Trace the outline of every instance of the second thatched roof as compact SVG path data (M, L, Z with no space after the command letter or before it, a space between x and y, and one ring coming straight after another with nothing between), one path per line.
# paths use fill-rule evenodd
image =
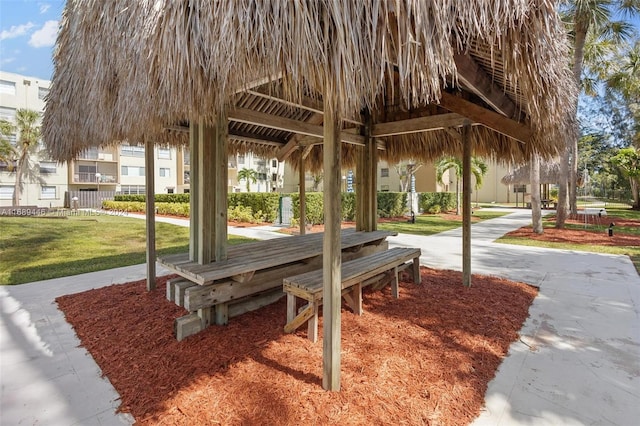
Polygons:
M487 124L473 126L475 153L509 161L521 161L536 152L547 158L555 155L571 127L576 90L572 83L565 31L551 0L493 0L459 1L415 0L293 1L127 0L69 0L66 5L54 57L55 70L43 124L43 137L54 159L69 160L87 148L124 140L186 145L189 122L213 123L220 111L248 110L305 123L322 124L322 112L314 105L331 105L346 122L345 128L360 126L362 110L370 110L374 124L446 113L445 91L531 130L531 137L525 144ZM392 161L404 158L431 159L443 154L459 154L462 144L450 128L435 128L430 131L380 136L384 146L381 157ZM230 118L231 150L251 150L274 155L296 136L296 131ZM318 167L321 156L319 143L307 157ZM305 146L301 143L291 158L301 157ZM345 161L354 156L347 145ZM486 76L478 83L476 75Z

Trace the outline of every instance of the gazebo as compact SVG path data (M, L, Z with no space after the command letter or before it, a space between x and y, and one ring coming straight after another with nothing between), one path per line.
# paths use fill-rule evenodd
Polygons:
M105 2L78 0L66 2L54 59L55 71L43 123L43 138L53 158L66 162L87 148L126 141L145 144L189 145L191 155L191 193L190 262L201 265L227 261L227 154L251 151L289 161L298 167L302 178L305 169L323 169L325 222L322 251L324 338L324 388L338 391L340 382L341 229L340 222L341 167L349 165L357 169L357 230L372 233L376 228L376 165L379 157L391 162L407 158L431 160L445 154L463 157L463 267L465 283L470 284L470 155L475 154L511 162L527 161L534 153L548 159L558 154L571 127L572 106L577 92L570 74L565 30L552 1L490 0L442 2L431 0L388 1L372 0L318 1L238 0L233 1L117 0ZM153 173L147 173L147 240L148 288L155 287ZM146 170L154 170L152 150L146 149Z

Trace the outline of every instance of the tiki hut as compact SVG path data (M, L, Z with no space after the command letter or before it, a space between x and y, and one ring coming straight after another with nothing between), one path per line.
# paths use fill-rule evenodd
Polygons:
M43 138L54 159L66 161L87 148L127 141L147 144L189 145L191 154L191 233L189 261L202 266L226 261L226 155L235 152L252 151L290 161L301 170L324 168L325 224L323 257L324 285L324 387L339 389L340 319L340 167L356 165L357 229L373 233L376 227L375 178L378 157L393 162L406 158L429 160L444 154L463 156L466 219L470 212L469 160L472 153L507 161L525 161L535 153L546 159L557 155L571 126L572 108L577 91L571 80L565 31L554 2L543 0L489 0L444 2L431 0L260 1L160 0L67 1L54 57L55 70L43 124ZM153 175L147 175L149 286L153 281ZM470 222L465 220L463 244L465 280L470 280ZM153 155L147 155L147 170L153 170Z
M501 182L506 185L528 184L531 182L530 173L531 168L529 162L516 168L501 179ZM540 184L558 184L560 181L560 166L558 162L552 162L546 161L540 163Z

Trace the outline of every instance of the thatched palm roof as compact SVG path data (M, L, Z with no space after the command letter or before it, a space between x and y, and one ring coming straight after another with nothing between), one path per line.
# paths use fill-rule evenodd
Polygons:
M443 117L453 111L478 123L484 113L466 114L469 103L500 116L506 122L474 124L475 153L509 161L526 159L535 151L548 158L556 154L570 126L575 90L568 67L566 36L553 2L546 0L493 0L459 1L415 0L294 1L126 0L67 0L54 58L55 70L43 125L43 137L54 158L67 161L88 147L124 140L179 144L188 142L188 122L212 122L223 109L229 112L230 150L251 150L276 156L292 139L300 147L289 154L293 160L303 155L304 147L319 141L308 135L301 137L297 128L266 126L263 119L247 119L247 111L321 126L323 101L327 99L356 135L363 109L371 112L374 125L425 116ZM379 136L382 157L393 161L409 157L427 159L461 152L461 142L453 131L459 122L425 132ZM313 166L319 166L321 145L306 153ZM352 144L345 148L345 161L353 157ZM467 104L455 106L461 98ZM513 137L527 140L519 144Z
M519 166L502 178L501 182L506 185L520 184L527 184L531 183L530 174L531 169L530 162ZM540 184L558 184L560 181L560 163L553 161L549 162L540 162Z

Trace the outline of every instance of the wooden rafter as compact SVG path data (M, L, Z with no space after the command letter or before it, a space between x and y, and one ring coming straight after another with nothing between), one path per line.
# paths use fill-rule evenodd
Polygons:
M372 137L382 137L422 132L427 131L462 126L467 119L461 115L454 113L447 113L445 114L432 115L391 122L377 124L373 126Z
M323 127L321 126L295 120L284 117L272 115L260 112L242 108L238 108L229 112L229 120L254 125L310 136L321 138L323 137ZM361 135L353 134L346 132L341 132L339 136L342 142L358 145L364 145L364 139Z
M482 99L496 111L509 118L516 117L518 109L512 100L494 83L489 75L467 54L455 54L454 59L457 69L458 78L468 89L472 91Z
M500 114L485 108L462 98L442 91L440 105L449 111L457 113L468 118L472 121L483 125L512 138L525 143L529 142L532 136L532 131L528 126L508 118Z

